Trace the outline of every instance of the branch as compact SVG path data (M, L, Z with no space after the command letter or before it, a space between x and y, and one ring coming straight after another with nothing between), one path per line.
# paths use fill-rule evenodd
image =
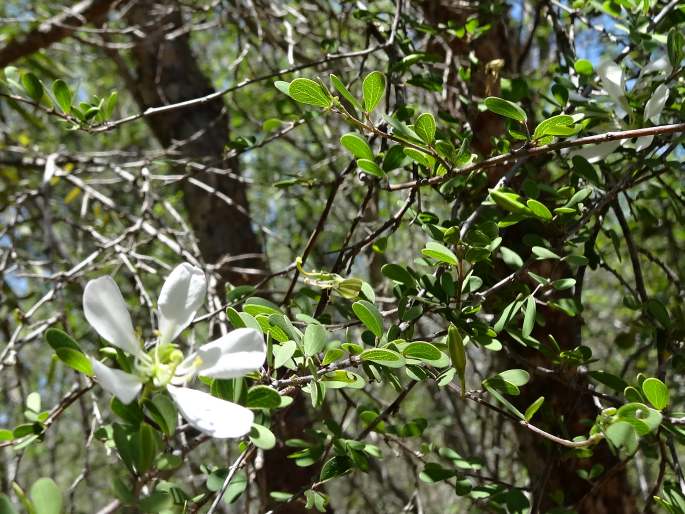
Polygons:
M83 0L70 8L67 8L59 14L42 23L35 29L10 41L4 48L0 49L0 68L4 67L21 58L48 47L54 43L69 36L82 25L102 18L118 0Z
M534 156L543 155L562 149L598 144L612 141L629 139L648 136L685 132L685 123L681 123L620 131L614 131L536 147L524 147L511 152L484 160L459 169L453 169L444 175L402 183L390 185L387 190L392 191L427 186L439 185L459 174L467 174L477 170L484 169L511 164L521 159Z

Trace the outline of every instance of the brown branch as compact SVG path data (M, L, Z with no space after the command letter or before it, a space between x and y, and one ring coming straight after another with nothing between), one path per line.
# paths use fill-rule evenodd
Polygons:
M467 174L477 170L484 169L511 164L523 158L547 154L558 150L589 145L648 136L685 132L685 123L674 124L620 131L614 131L536 147L524 147L511 152L484 160L459 169L453 169L444 175L391 185L387 187L389 191L439 185L459 174Z
M26 56L48 47L54 43L70 36L77 28L90 22L100 20L118 0L83 0L70 8L66 8L59 14L40 24L36 29L13 39L0 50L0 69Z

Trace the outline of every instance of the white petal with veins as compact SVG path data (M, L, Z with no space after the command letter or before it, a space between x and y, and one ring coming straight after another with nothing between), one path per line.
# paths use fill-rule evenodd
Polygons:
M176 338L190 323L205 299L207 285L204 273L198 268L187 263L183 263L175 268L167 278L160 293L158 304L160 344L169 342Z
M168 385L167 389L183 417L191 426L204 433L216 438L238 438L246 434L250 431L254 416L250 410L237 404L220 399L198 390Z
M216 340L199 347L196 353L202 362L199 367L197 373L202 376L225 379L240 377L251 371L259 369L264 363L266 356L266 347L263 336L258 330L250 328L241 328L233 331Z
M120 370L109 368L97 360L91 357L90 359L98 384L104 389L118 398L122 403L127 404L131 403L138 395L142 386L142 382L135 376Z
M84 314L88 322L102 338L132 355L139 356L143 353L134 332L129 312L119 288L110 276L103 276L96 279L89 281L84 290L83 299Z

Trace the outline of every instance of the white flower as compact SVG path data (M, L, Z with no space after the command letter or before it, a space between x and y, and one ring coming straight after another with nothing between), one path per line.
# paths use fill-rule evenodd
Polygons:
M644 119L650 121L657 126L659 122L661 114L669 97L669 88L664 84L660 84L655 90L645 106L644 113Z
M612 99L615 105L615 112L618 117L623 118L631 110L626 100L626 79L621 67L613 61L608 60L601 63L597 70L603 88Z
M620 146L620 141L612 141L601 143L594 145L589 145L573 151L569 153L569 157L580 156L585 158L590 163L595 163L601 161L616 150Z
M206 292L206 282L203 271L184 262L174 269L163 285L158 302L159 328L160 335L154 347L149 353L145 353L137 338L121 292L111 277L107 276L90 281L85 287L83 302L86 319L101 337L135 358L135 374L109 368L95 359L90 359L99 384L125 404L132 402L138 395L144 385L150 382L156 387L165 387L182 415L194 428L215 438L231 438L240 437L250 431L254 413L244 407L183 386L197 375L213 378L236 378L261 367L265 361L266 349L262 334L255 329L241 328L202 346L184 360L179 350L168 344L189 325L203 302Z

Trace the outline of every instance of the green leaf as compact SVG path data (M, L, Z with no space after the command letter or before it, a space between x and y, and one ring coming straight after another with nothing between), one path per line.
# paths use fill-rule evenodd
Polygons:
M404 148L403 152L406 156L410 158L418 164L426 168L432 168L434 161L433 157L426 153L412 148Z
M540 246L533 246L531 250L534 255L538 257L538 259L542 260L547 259L554 259L559 261L560 257L552 251Z
M338 360L343 357L345 353L342 349L338 348L331 348L327 350L321 362L321 366L326 366Z
M27 409L35 413L39 413L41 406L41 401L40 394L36 392L32 392L27 396L26 401L26 405Z
M530 376L528 372L522 369L510 369L497 374L505 381L518 387L525 385L530 380Z
M545 205L538 201L533 199L529 199L526 203L527 206L535 216L548 221L553 219L553 215L550 211Z
M305 509L310 510L313 508L320 512L326 512L326 506L328 502L328 498L324 495L311 489L304 492L306 501Z
M443 359L443 354L437 347L430 343L421 341L417 341L408 344L402 352L405 357L423 361L433 365L439 365Z
M365 300L360 300L352 304L353 311L359 320L378 338L382 337L383 329L383 321L380 313L375 305Z
M499 249L501 253L502 259L506 265L514 269L517 269L523 266L523 261L519 254L508 248L504 246L500 246Z
M544 396L541 396L527 408L524 414L525 420L529 422L542 405L544 401Z
M402 284L411 286L415 284L415 281L412 275L403 267L399 265L391 263L389 263L382 266L381 273L388 278L394 281Z
M458 328L451 323L448 329L447 343L449 356L460 380L460 385L462 394L462 398L464 398L466 390L465 376L466 360L466 354L463 339Z
M488 380L483 382L483 385L488 392L498 401L504 405L508 410L521 419L525 420L525 416L498 391Z
M247 488L248 482L248 478L246 472L241 470L234 474L227 488L222 501L226 504L230 504L234 503Z
M665 328L668 329L671 325L671 321L669 313L665 305L660 301L656 298L649 298L645 304L648 313Z
M660 380L656 378L647 378L642 385L642 390L645 396L655 409L661 410L668 406L670 400L669 395L669 391L666 385Z
M552 287L556 290L562 290L569 289L575 286L576 282L575 278L562 278L551 283Z
M628 453L632 453L637 449L638 443L638 435L633 425L626 421L618 421L608 427L605 433L607 440L616 448L624 448Z
M427 483L435 483L446 480L453 477L458 474L456 470L444 468L440 464L432 462L428 462L420 473L419 476L420 480Z
M58 329L51 328L46 331L45 336L48 343L54 350L61 348L69 348L79 352L82 352L79 346L73 338L63 331Z
M360 357L362 361L370 361L385 367L398 368L405 365L405 360L403 356L397 352L384 348L372 348L361 353Z
M139 473L144 473L152 467L157 453L157 435L154 429L146 423L141 423L137 435L137 439L134 447L135 449L136 467Z
M62 510L63 499L61 491L55 482L49 478L40 478L32 484L29 493L36 514L60 514Z
M432 143L435 137L436 129L436 123L432 114L428 113L422 113L417 119L414 126L414 130L424 142L428 145Z
M616 413L619 418L632 424L641 437L657 430L663 420L663 416L658 410L652 409L646 405L640 402L636 402L626 404L620 407Z
M339 281L334 288L343 298L350 300L354 300L358 297L360 292L364 286L364 283L360 278L350 277Z
M349 133L342 136L340 139L341 144L358 159L364 159L374 161L374 155L372 150L365 138L356 133Z
M38 78L34 74L30 72L25 72L21 77L22 86L31 99L39 103L43 96L44 92L43 86Z
M538 140L546 136L555 136L559 135L566 136L575 134L575 129L570 128L569 126L574 124L574 120L572 116L563 114L553 116L541 122L535 129L533 136L533 140Z
M358 159L357 162L358 167L364 172L368 174L378 178L382 178L385 176L385 172L372 160L364 159Z
M359 375L350 371L344 370L336 370L324 374L321 378L321 382L325 385L327 389L339 389L343 388L360 389L366 385L366 381Z
M383 160L382 169L386 172L399 168L403 167L407 162L407 157L403 150L403 146L398 144L391 147L385 154Z
M488 97L483 101L487 109L497 114L523 123L527 120L527 116L525 112L521 107L514 103L497 97Z
M527 298L526 304L523 325L522 330L522 334L524 338L530 336L534 327L536 318L536 304L535 299L532 295Z
M275 447L276 443L276 438L272 431L266 427L255 423L253 423L249 436L250 441L257 447L264 450L269 450Z
M145 402L145 406L148 410L148 414L159 426L166 435L170 436L174 434L176 430L178 414L175 405L167 395L163 394L157 394L152 399Z
M599 382L605 385L618 392L624 391L628 384L622 378L618 376L602 370L594 370L588 372L588 375Z
M677 26L673 26L669 32L667 38L667 51L669 60L673 68L679 67L681 61L682 61L685 50L685 36Z
M70 367L89 376L93 375L92 365L89 359L81 350L78 344L66 333L58 329L48 329L45 336L48 343L53 349L60 360Z
M290 84L289 82L279 80L274 82L274 85L278 90L287 95L290 96L289 90Z
M362 110L362 107L360 103L349 91L341 80L334 74L330 74L330 80L332 85L355 109Z
M377 106L384 94L386 85L385 75L379 71L375 71L370 73L364 78L362 88L365 108L368 113L372 112Z
M458 265L458 259L454 253L442 244L431 241L426 243L426 247L420 251L425 256L430 257L444 263L454 266Z
M315 324L311 324L306 327L303 340L305 357L310 357L319 353L323 350L327 341L327 337L328 335L326 329L321 325Z
M281 398L279 392L268 386L262 385L258 385L253 387L248 391L246 403L246 407L254 409L273 409L279 407L281 403Z
M519 201L521 197L515 193L504 192L499 190L490 190L490 196L497 205L504 210L516 213L527 210L526 205Z
M593 75L593 71L594 72L592 63L586 59L578 59L574 64L574 68L577 73L581 75L589 76Z
M297 349L297 345L294 341L290 340L280 345L273 345L274 363L274 368L277 369L281 367L287 363L292 357Z
M332 101L329 95L320 84L310 79L304 78L297 78L290 83L288 90L288 94L295 100L301 103L326 108L332 106Z
M85 374L89 376L93 376L92 364L86 355L81 352L75 351L69 348L60 348L55 351L58 358L67 365L75 370Z
M0 514L17 514L17 513L12 504L9 498L4 494L0 494Z
M72 104L72 94L67 84L61 79L56 79L52 85L52 89L55 99L58 104L60 108L65 114L69 114L71 112Z
M319 480L322 482L338 477L348 472L353 466L350 458L346 456L335 456L328 460L322 467Z
M104 107L103 115L105 120L110 119L112 116L118 100L118 91L112 91L106 101Z

